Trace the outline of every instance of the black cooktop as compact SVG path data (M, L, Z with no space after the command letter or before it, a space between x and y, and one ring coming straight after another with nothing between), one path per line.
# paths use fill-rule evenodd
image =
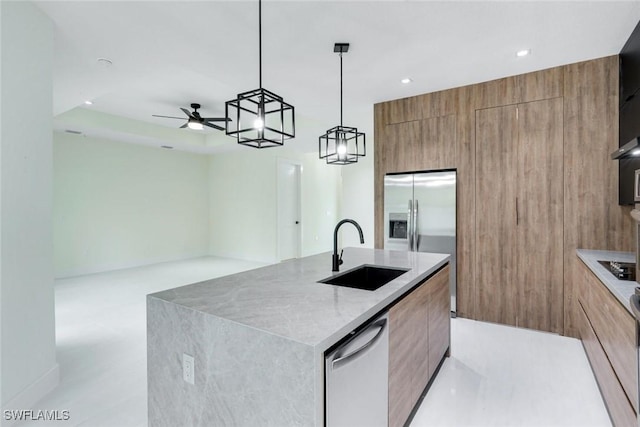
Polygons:
M623 262L615 261L606 261L598 260L598 262L606 268L613 275L620 280L635 281L636 279L636 263Z

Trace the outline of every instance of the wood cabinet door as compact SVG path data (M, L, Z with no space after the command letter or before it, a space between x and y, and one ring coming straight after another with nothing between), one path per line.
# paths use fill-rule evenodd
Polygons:
M415 403L414 398L413 378L416 372L417 359L415 355L415 319L419 303L412 293L405 297L389 310L389 383L388 387L389 415L389 427L402 427L412 410Z
M384 173L414 171L420 167L420 158L415 154L419 152L421 146L422 136L421 121L413 121L409 122L399 123L386 126L384 133L382 149L378 152L381 156L381 165Z
M432 283L428 289L428 331L428 351L429 355L428 360L429 366L427 378L431 378L439 364L442 358L450 346L450 317L451 313L450 302L451 303L449 281L451 270L448 265L431 279ZM424 382L421 391L427 385Z
M414 154L420 164L413 170L421 170L438 169L455 168L456 164L456 115L448 115L446 116L435 117L422 120L421 135L421 145L419 150Z
M558 333L563 333L563 106L562 97L543 100L517 105L518 143L517 192L516 196L517 224L517 266L518 313L517 326Z
M477 305L476 313L477 319L516 326L517 302L516 272L517 246L515 229L516 225L517 136L516 105L510 106L476 110L476 143L475 152L476 160L475 199L476 248L475 253Z

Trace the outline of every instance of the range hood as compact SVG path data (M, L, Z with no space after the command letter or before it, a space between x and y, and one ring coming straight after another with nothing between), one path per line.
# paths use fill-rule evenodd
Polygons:
M640 158L640 136L634 138L629 142L612 153L611 154L611 158L614 160L627 159L631 159Z

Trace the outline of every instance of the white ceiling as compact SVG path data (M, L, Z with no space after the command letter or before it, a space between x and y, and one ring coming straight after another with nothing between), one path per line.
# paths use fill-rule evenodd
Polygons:
M263 86L281 96L296 107L297 137L287 145L309 151L316 149L318 135L339 123L339 57L332 52L334 42L350 42L352 48L344 57L344 124L373 133L373 103L460 86L618 53L640 19L640 1L471 1L267 1L263 2ZM257 1L37 1L38 6L55 22L54 105L58 128L78 127L87 134L111 133L108 137L134 141L141 135L119 129L118 133L99 125L100 120L77 120L83 114L65 113L78 107L145 122L154 127L178 127L182 122L150 117L154 114L182 116L177 107L188 107L191 102L201 102L203 116L224 115L224 102L258 86ZM212 129L199 138L212 147L235 147L235 141ZM98 65L97 58L109 58L114 64L107 69ZM531 48L532 55L517 59L516 50ZM400 83L402 77L411 77L414 82L406 86ZM95 102L90 108L82 104L87 98Z

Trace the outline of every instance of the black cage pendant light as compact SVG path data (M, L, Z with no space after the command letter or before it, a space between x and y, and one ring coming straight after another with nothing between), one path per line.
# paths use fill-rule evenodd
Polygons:
M295 137L294 107L284 101L282 97L262 87L262 56L261 5L262 1L258 0L259 24L258 28L259 36L259 88L238 94L236 99L225 102L225 111L227 119L226 135L237 137L237 143L256 148L264 148L282 146L285 140Z
M334 46L334 52L339 53L340 59L340 125L327 130L327 132L319 137L319 155L320 159L326 159L326 164L345 165L357 162L359 157L365 156L366 152L365 139L365 134L354 127L343 126L343 98L342 59L343 53L348 52L349 47L349 43L336 43Z

